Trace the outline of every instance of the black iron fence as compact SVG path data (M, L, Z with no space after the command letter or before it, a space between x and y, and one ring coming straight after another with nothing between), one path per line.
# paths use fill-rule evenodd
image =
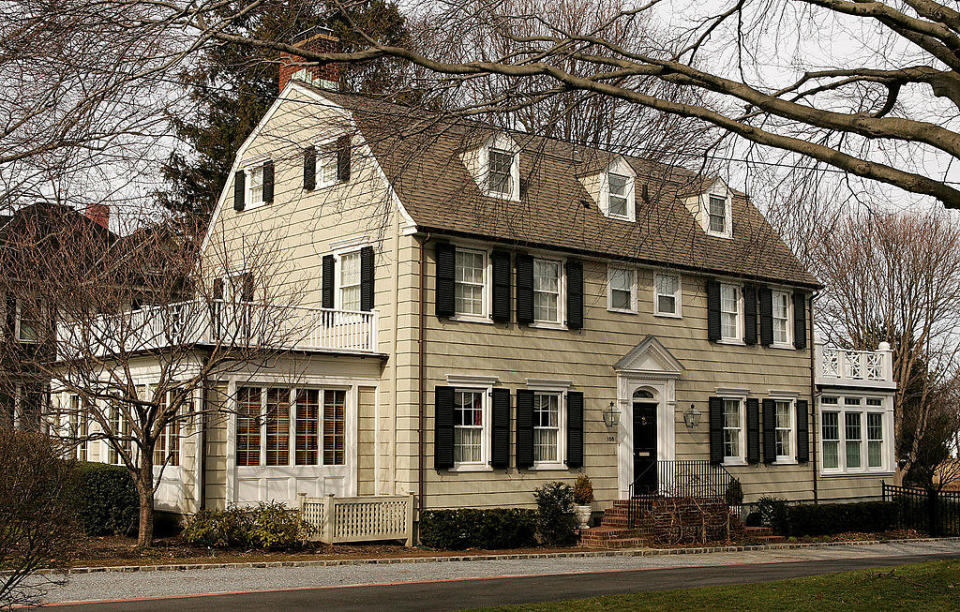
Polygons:
M738 479L734 477L721 465L712 464L709 460L673 460L653 462L640 473L629 488L628 522L632 526L639 516L645 506L662 497L708 499L726 499L729 505L738 505L742 500L742 490Z
M897 527L903 529L914 529L935 536L960 536L960 492L930 491L914 488L891 485L884 482L882 486L883 500L895 503L897 510Z

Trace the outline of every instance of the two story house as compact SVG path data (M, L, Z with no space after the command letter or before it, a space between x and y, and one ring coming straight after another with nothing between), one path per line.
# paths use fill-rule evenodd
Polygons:
M739 478L748 502L763 496L826 501L880 496L881 480L895 474L889 349L861 356L814 345L812 303L819 286L749 200L719 178L705 178L680 168L469 121L445 120L365 97L334 92L328 84L302 72L283 84L280 95L237 154L232 175L211 218L202 256L224 262L221 297L257 303L296 293L298 304L277 310L310 327L283 355L237 376L212 382L197 406L213 402L223 408L176 444L176 470L160 492L160 505L179 513L276 499L295 506L299 497L414 494L418 509L533 505L533 491L550 480L571 482L583 472L593 479L598 511L632 495L680 488L683 465L695 464ZM270 294L258 295L248 254L266 243L278 262L266 281ZM865 366L856 372L820 367L816 355Z

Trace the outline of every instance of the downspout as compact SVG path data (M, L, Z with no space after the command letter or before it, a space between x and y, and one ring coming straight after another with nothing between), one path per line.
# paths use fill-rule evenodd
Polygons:
M425 405L424 401L425 369L425 284L426 276L425 245L429 238L429 234L420 242L419 251L419 297L418 326L418 458L418 484L419 508L418 521L426 507L425 474L425 444L424 437Z
M206 417L208 406L208 379L205 373L201 380L201 405L199 429L197 444L197 448L199 456L199 472L197 477L198 503L198 509L203 511L206 507L205 482L205 478L207 455L205 444L207 422Z
M812 448L813 493L814 504L818 504L817 444L817 417L816 367L815 358L816 352L814 342L815 338L814 327L814 303L817 293L815 292L810 295L809 302L810 323L808 334L808 344L810 352L810 365L811 415L813 415L813 427L810 429L811 433Z

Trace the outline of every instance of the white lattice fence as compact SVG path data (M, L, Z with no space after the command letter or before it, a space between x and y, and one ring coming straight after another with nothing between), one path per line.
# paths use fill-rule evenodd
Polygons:
M407 546L412 545L414 498L412 494L404 496L337 497L310 498L301 494L300 501L301 514L304 520L314 527L318 540L328 543L354 542L384 540L405 540Z

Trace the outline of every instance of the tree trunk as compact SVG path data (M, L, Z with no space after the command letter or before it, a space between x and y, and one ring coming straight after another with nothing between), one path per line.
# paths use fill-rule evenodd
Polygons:
M136 480L140 504L137 547L152 547L154 520L154 490L152 457L141 459Z

